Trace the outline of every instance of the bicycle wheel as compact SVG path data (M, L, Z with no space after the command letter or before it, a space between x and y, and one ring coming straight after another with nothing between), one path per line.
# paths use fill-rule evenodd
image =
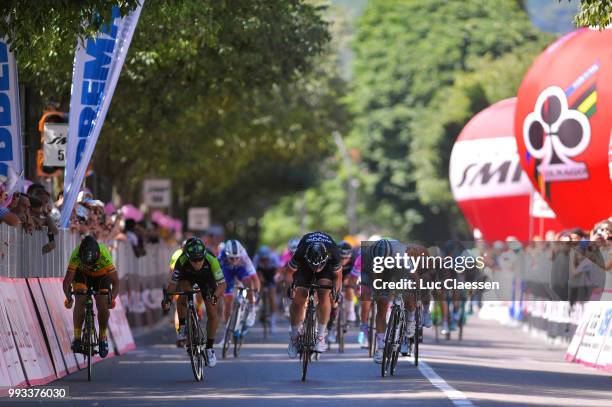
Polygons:
M236 326L240 328L239 332L234 331L234 357L238 358L240 353L241 348L244 340L245 324L246 324L245 319L245 312L241 312L242 316L241 320L236 322Z
M392 376L395 374L397 364L400 352L400 346L394 346L392 353L391 360L390 372ZM398 338L395 338L399 341L400 345L404 335L406 327L406 322L403 316L401 316L398 318L400 326Z
M415 314L415 334L413 338L414 348L413 347L414 355L414 365L418 367L419 351L420 333L422 328L421 325L421 308L417 306L417 311Z
M233 338L236 324L236 320L238 311L238 303L234 302L228 323L226 329L223 346L222 351L222 358L226 358L231 342L232 338Z
M314 304L309 303L305 322L305 331L303 335L302 348L302 381L305 381L309 364L315 344L315 311Z
M397 327L398 321L399 311L397 306L393 306L393 307L387 327L384 346L382 363L381 366L381 376L385 378L389 370L395 346L395 337L398 326Z
M369 358L373 357L376 349L375 332L376 326L375 322L376 314L376 304L372 303L370 310L369 320L368 325L368 340Z
M85 358L87 359L87 363L88 381L92 381L92 362L94 342L93 325L93 318L89 309L86 314L85 330L83 336L84 340L82 343L83 349L85 349Z
M462 340L463 336L463 329L465 318L465 301L461 301L460 310L460 312L458 324L458 340Z
M344 353L345 337L344 333L346 326L344 309L343 300L339 301L338 309L337 330L337 337L338 349L339 353Z
M203 359L204 359L201 348L202 338L200 338L200 331L197 318L195 311L189 311L189 317L187 323L187 350L189 354L193 373L196 381L201 381L203 376Z
M263 334L264 340L268 338L269 331L268 310L268 289L264 289L262 292L262 308L260 320L262 322L263 330Z

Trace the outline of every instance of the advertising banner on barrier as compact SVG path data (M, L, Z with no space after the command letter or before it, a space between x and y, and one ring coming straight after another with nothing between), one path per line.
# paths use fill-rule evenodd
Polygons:
M117 7L112 9L112 21L106 22L95 38L87 38L83 47L79 39L75 56L71 94L65 175L64 195L65 199L60 221L61 227L67 227L77 197L109 107L142 8L142 0L135 10L122 18Z
M33 298L34 304L38 310L43 324L43 328L47 338L51 352L52 359L55 369L56 375L60 378L68 374L64 356L62 352L61 343L56 333L56 329L53 325L53 321L51 318L38 278L27 279Z
M6 308L8 319L26 377L30 385L39 385L47 383L56 378L52 363L44 339L41 334L41 329L31 301L31 297L24 279L0 279L0 292Z
M130 350L135 348L135 344L126 315L126 311L122 304L120 298L117 298L115 309L110 311L109 327L115 346L116 353L120 355L125 353Z
M577 362L592 367L612 371L612 302L606 302L594 303L592 302L587 304L583 317L568 348L565 358L566 360Z
M19 354L17 350L16 344L8 318L9 311L6 305L6 300L3 295L1 288L0 291L0 359L3 359L4 365L9 376L3 376L2 382L8 381L10 387L21 387L27 385L27 381L19 358ZM0 278L0 285L4 284L5 278Z
M80 366L84 366L84 360L82 355L76 355L71 349L71 343L73 334L72 311L65 308L63 303L65 298L62 287L62 279L58 278L39 278L40 283L54 328L59 341L69 373L72 373L78 370ZM76 364L78 359L79 365Z
M5 39L0 37L0 181L6 182L12 172L19 175L21 179L23 174L21 128L19 93L17 69L15 58L8 45Z

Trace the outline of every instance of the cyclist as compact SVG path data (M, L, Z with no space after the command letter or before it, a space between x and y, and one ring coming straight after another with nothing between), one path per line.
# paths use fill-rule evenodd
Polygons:
M300 238L291 238L288 243L286 248L281 255L280 259L280 263L279 272L277 276L278 278L277 282L281 282L280 286L281 292L286 292L286 287L284 287L284 283L286 280L287 269L287 265L291 259L299 243ZM283 312L286 317L289 318L290 308L290 300L283 295L283 300L280 305L283 307Z
M342 269L342 279L344 295L344 310L347 322L355 322L356 316L353 302L354 296L354 288L355 282L350 273L351 273L356 260L359 255L359 249L353 249L350 243L344 240L338 244L341 259ZM333 330L338 311L338 307L334 306L331 311L330 318L328 325L328 342L333 343L336 341L336 329Z
M212 299L204 299L207 316L207 336L206 351L209 367L215 367L216 361L213 345L218 323L216 300L225 289L225 283L219 262L213 254L209 252L200 238L190 238L186 242L182 253L177 260L174 269L167 286L167 291L175 291L177 288L182 291L190 291L196 283L202 292L209 291L214 293ZM177 341L186 341L186 330L187 300L185 296L180 296L177 302L177 310L179 318L179 328L177 332ZM171 299L165 297L162 301L162 309L166 311L170 308Z
M398 254L403 255L404 249L400 241L382 238L369 248L368 258L364 258L361 272L362 284L362 295L365 290L367 295L371 295L374 280L372 262L375 257L394 257ZM390 301L395 293L387 289L377 289L374 293L374 299L377 303L376 324L376 344L377 348L373 358L375 363L382 363L385 335L387 322L386 318ZM386 269L381 275L384 281L398 281L409 276L408 270L404 269L392 268L394 269ZM407 334L409 338L414 335L415 328L414 315L414 311L409 311L408 316ZM368 288L363 291L364 286Z
M74 300L70 294L72 285L74 292L85 293L91 287L98 292L95 298L98 315L99 333L99 356L105 358L108 354L108 344L107 333L109 314L109 310L115 307L119 287L117 273L110 254L105 245L98 243L94 237L90 235L84 238L79 245L71 254L66 274L63 283L63 289L66 296L65 307L71 308ZM74 352L79 352L81 348L81 339L82 329L85 317L86 296L77 296L73 315L74 340L71 347ZM112 300L109 306L107 294L111 290Z
M219 262L221 266L226 283L226 288L224 298L224 319L226 324L228 320L231 312L231 306L233 299L233 294L236 278L240 280L246 287L252 289L246 294L250 303L246 323L247 327L253 327L256 315L254 291L259 293L260 289L260 281L252 262L244 248L238 240L228 240L224 244L219 257Z
M286 284L297 287L290 309L290 318L291 330L288 348L288 354L290 358L296 358L298 353L297 344L301 326L303 322L308 292L307 288L315 276L318 284L327 285L335 284L335 292L340 291L342 281L340 277L341 265L338 249L333 239L327 234L320 232L313 232L303 235L291 260L287 265ZM331 305L330 290L320 289L318 295L317 317L318 325L315 352L320 353L325 351L325 331L330 315Z
M253 262L260 279L263 283L264 287L267 288L267 292L270 316L270 329L272 333L276 333L276 284L277 276L280 265L280 259L276 253L266 246L261 246L260 248L254 257Z

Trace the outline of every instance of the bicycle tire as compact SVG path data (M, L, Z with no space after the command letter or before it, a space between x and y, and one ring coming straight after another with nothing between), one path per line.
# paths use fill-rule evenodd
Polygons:
M267 289L264 288L262 291L262 314L260 319L262 323L263 329L263 335L264 339L268 339L269 332L268 332L270 328L269 325L267 303L268 305L268 298L267 298L269 294Z
M233 353L235 358L239 358L241 348L244 340L244 322L240 321L242 322L242 327L239 335L234 334L234 349Z
M190 309L187 325L187 350L190 357L191 364L193 373L196 381L201 381L203 377L203 356L201 350L202 337L200 339L200 332L196 316L194 311Z
M345 320L345 316L343 308L343 300L341 300L338 306L339 310L337 325L337 331L338 353L344 353L345 337L344 332L346 323Z
M315 308L311 298L309 302L306 317L306 323L305 330L302 343L302 376L301 380L305 381L307 375L308 365L310 361L314 348L316 337L315 339L314 327L315 323L314 319L315 315Z
M463 329L465 318L465 303L466 302L462 301L460 307L460 314L458 324L458 340L462 341L463 337Z
M413 338L414 348L413 350L414 354L414 365L418 367L419 353L419 346L422 327L421 326L421 307L417 307L415 315L415 334Z
M376 315L376 304L372 303L371 305L368 326L368 340L369 358L373 357L376 349L375 333L376 327L375 321Z
M399 338L400 346L395 346L392 351L390 371L391 376L394 376L396 371L397 363L399 358L401 342L405 332L405 322L402 317L402 321L398 322L401 323L399 331Z
M232 307L232 311L230 315L230 319L227 324L226 329L224 340L222 351L222 358L225 359L231 343L230 341L233 339L235 329L237 314L237 309L238 305L236 301Z
M385 378L389 370L392 357L392 353L395 345L395 335L397 328L398 318L397 314L398 310L396 306L393 306L389 321L387 325L387 329L385 335L385 339L383 353L383 357L381 365L381 376Z
M93 373L92 359L93 357L93 346L94 346L92 341L93 337L93 318L91 315L91 311L88 310L86 314L85 333L86 343L83 344L87 350L85 354L87 361L88 381L92 381Z

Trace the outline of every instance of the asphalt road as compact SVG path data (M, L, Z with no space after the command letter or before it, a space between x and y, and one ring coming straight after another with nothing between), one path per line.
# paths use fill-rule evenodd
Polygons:
M380 365L375 365L356 344L356 327L351 331L346 352L340 355L335 347L310 366L307 382L301 382L299 361L287 358L287 325L267 341L263 340L261 330L256 327L250 332L239 359L220 359L216 368L206 368L204 381L195 383L186 352L174 346L174 333L171 325L137 338L137 349L123 356L110 359L94 365L94 382L88 384L84 370L48 385L68 387L70 399L51 404L106 406L139 405L184 405L230 406L241 405L270 407L291 405L318 406L389 406L400 405L433 406L610 406L612 402L612 375L563 361L564 350L551 347L519 330L473 317L467 324L463 341L454 340L434 343L431 332L426 332L425 344L421 348L422 362L417 369L408 358L401 359L396 377L380 378ZM17 405L46 405L50 401L24 402ZM0 403L15 402L4 398Z

